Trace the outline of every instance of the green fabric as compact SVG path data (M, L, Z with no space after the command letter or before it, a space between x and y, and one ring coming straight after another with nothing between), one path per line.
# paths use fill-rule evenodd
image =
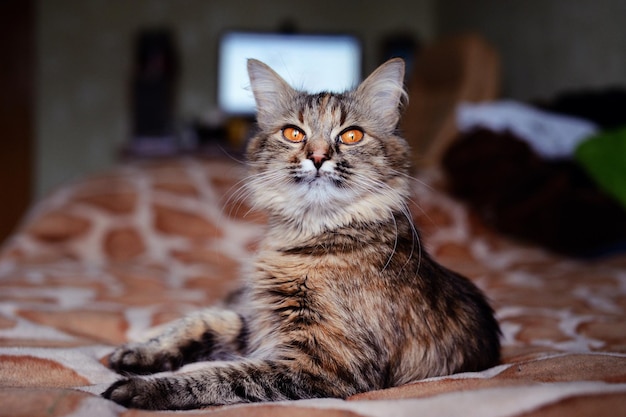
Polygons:
M579 145L575 154L576 159L586 170L591 177L607 192L612 195L626 207L626 127L618 130L604 132L590 138Z

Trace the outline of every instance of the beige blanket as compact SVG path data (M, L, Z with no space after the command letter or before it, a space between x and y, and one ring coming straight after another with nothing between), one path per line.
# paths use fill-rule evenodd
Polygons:
M245 175L242 165L233 161L189 159L124 165L109 172L76 181L54 192L34 207L18 232L6 243L0 255L0 416L142 416L156 413L125 409L97 395L120 376L106 368L106 357L116 344L138 337L150 328L217 301L237 286L237 278L248 261L263 230L264 218L233 196ZM400 387L359 395L346 400L326 399L210 408L181 414L225 416L411 416L607 416L626 415L626 255L585 262L566 259L506 239L486 229L459 204L444 193L435 172L421 174L415 182L414 215L423 233L424 244L442 264L468 275L489 295L503 329L503 364L487 371L430 379Z

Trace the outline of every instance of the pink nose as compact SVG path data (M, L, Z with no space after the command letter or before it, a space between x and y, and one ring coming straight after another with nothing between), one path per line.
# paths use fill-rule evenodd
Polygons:
M309 159L314 163L315 167L319 170L321 166L325 161L329 159L327 153L317 150L316 151L309 153L308 158Z

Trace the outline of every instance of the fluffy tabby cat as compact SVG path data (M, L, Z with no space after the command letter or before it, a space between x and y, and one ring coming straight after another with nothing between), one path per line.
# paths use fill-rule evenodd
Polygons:
M404 63L396 58L385 63L354 90L340 94L331 93L309 94L293 89L269 67L256 60L248 60L248 70L258 110L259 133L251 141L247 152L251 174L246 185L256 207L269 216L269 225L246 289L230 309L211 308L172 324L164 333L145 342L128 344L117 349L110 358L111 368L130 376L113 384L103 395L125 406L155 409L187 409L219 404L324 397L344 398L360 392L396 386L432 376L485 369L499 362L499 327L485 298L470 281L434 262L422 248L407 207L409 192L409 155L406 142L395 134L405 93L403 89ZM174 370L189 362L210 360L194 370L151 377L131 376Z

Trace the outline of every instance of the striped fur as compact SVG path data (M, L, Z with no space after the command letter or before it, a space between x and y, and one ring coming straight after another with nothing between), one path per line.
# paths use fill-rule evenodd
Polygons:
M308 94L294 90L265 64L250 60L248 67L258 109L259 132L248 146L250 173L240 197L250 197L256 208L268 214L269 226L247 286L228 309L209 309L174 324L154 339L119 347L110 358L112 368L122 373L145 374L174 369L191 362L211 360L194 370L157 377L131 376L112 385L103 395L125 406L158 409L186 409L218 404L324 397L344 398L360 392L391 387L432 376L485 369L499 362L499 329L492 310L479 290L468 280L434 262L423 249L406 204L409 195L408 146L395 132L403 99L403 62L393 59L379 68L353 92ZM364 133L362 140L352 144L340 140L342 133L352 128ZM283 134L290 127L304 134L302 141L290 142Z

